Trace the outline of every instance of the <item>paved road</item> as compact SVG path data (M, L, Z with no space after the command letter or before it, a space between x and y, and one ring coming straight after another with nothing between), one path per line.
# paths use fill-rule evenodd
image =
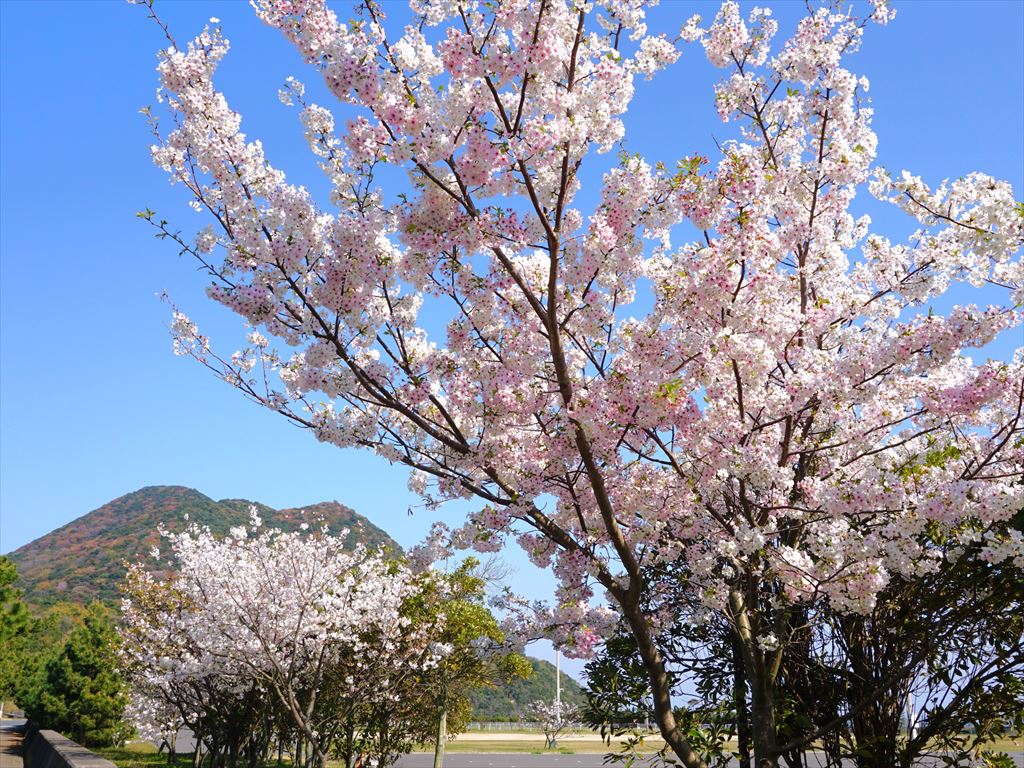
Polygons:
M444 760L444 768L604 768L603 755L527 754L479 754L447 753ZM431 768L433 764L433 753L413 753L403 757L395 764L396 768ZM648 763L638 763L633 764L639 766Z
M444 768L605 768L604 755L524 754L474 754L450 753L445 755ZM396 768L431 768L433 759L432 753L414 753L403 757L396 764ZM1011 754L1017 768L1024 768L1024 751L1017 750ZM810 766L814 768L823 764L811 753ZM925 765L937 767L944 765L940 760L936 759ZM636 762L635 766L650 766L649 762Z
M5 719L0 722L0 768L22 768L23 764L20 751L21 739L20 729L25 726L25 719Z

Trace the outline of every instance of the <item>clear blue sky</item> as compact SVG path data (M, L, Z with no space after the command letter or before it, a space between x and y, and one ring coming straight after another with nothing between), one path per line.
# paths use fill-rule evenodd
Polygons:
M0 4L2 208L0 235L0 553L9 551L124 493L152 484L187 484L214 498L246 497L284 508L337 498L385 528L404 546L421 539L436 515L425 511L406 515L416 500L405 489L405 473L363 452L332 449L237 396L194 363L172 356L166 328L168 309L156 297L164 289L207 330L237 328L233 320L202 298L203 277L168 244L157 241L134 213L148 205L189 233L204 223L147 157L150 138L138 109L155 101L155 52L164 40L142 9L123 2L1 0ZM905 167L933 182L977 169L1011 181L1020 198L1024 180L1024 2L897 2L898 19L887 28L869 27L863 48L847 65L871 79L881 163L895 172ZM163 2L157 4L179 41L187 40L217 15L233 45L218 80L250 136L261 137L273 164L314 185L319 182L294 111L279 105L276 92L286 76L295 75L315 89L315 79L280 35L260 24L246 2ZM638 81L638 96L626 119L630 150L670 161L697 150L714 157L713 138L728 135L713 109L714 70L697 47L690 47L676 66L652 82ZM716 4L670 0L650 14L651 29L673 32L693 11L712 17ZM533 597L547 597L549 581L515 553L508 556L518 570L517 585ZM784 36L802 12L803 3L773 3ZM898 235L911 227L888 214L877 230ZM1023 340L1002 337L991 353L1006 358ZM464 510L452 509L443 517L457 524Z

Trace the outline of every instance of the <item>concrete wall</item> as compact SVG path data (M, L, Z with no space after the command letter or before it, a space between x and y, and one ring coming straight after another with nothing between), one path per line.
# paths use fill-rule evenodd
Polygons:
M83 747L52 730L40 730L34 724L29 726L24 743L24 768L116 768L113 763L96 755Z

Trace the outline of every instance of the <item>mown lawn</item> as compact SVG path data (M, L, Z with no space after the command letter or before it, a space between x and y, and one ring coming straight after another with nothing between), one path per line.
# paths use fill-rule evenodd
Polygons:
M172 761L166 753L158 753L156 747L151 744L142 742L129 744L122 748L100 748L92 750L97 754L112 762L120 768L192 768L192 753L176 755Z

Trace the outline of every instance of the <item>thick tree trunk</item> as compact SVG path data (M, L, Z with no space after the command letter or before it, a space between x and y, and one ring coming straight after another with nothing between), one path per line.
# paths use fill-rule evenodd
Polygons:
M773 765L776 754L776 730L773 689L769 682L762 677L753 681L751 716L755 757L759 764L766 759L771 760Z
M775 678L763 652L758 648L744 594L738 590L731 590L729 600L736 639L742 658L742 663L751 691L750 721L755 760L759 768L764 760L771 766L776 766L777 748L777 735L775 717L774 684Z
M355 728L353 715L350 710L346 720L345 735L345 745L344 754L346 761L346 768L355 768L356 763L355 744Z
M434 755L433 768L443 768L445 749L447 734L447 706L443 706L440 714L437 729Z
M751 745L750 722L747 698L747 684L743 661L742 650L736 635L732 632L731 643L733 654L733 675L734 679L733 696L736 715L739 761L739 768L751 768Z
M650 627L638 606L634 605L622 605L624 615L629 624L635 639L642 659L649 674L656 721L660 732L666 743L686 768L707 768L705 763L684 738L675 720L671 704L670 682L662 659L652 636Z

